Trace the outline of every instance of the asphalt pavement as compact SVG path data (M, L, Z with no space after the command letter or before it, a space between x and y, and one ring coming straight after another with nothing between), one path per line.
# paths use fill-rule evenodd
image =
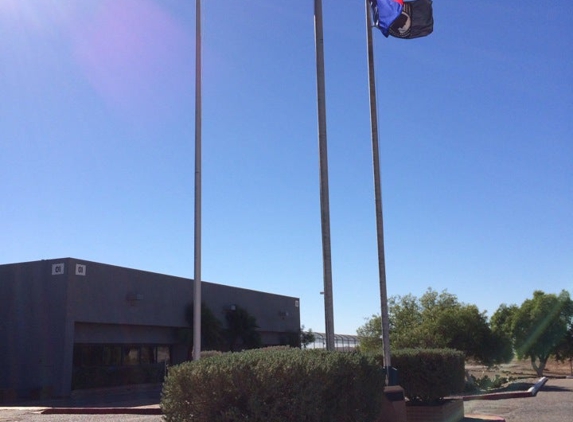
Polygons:
M58 421L67 422L77 421L82 422L117 421L140 422L158 422L162 420L159 406L162 384L147 384L112 388L74 391L69 398L17 402L8 404L0 404L0 422L54 422Z
M477 400L467 401L464 403L465 415L469 414L497 416L503 418L507 422L573 422L573 379L549 379L539 391L536 396L525 398L514 398L498 400Z

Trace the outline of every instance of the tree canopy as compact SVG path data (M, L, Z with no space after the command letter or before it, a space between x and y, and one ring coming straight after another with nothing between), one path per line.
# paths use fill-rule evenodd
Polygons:
M508 361L512 356L508 340L500 334L494 333L491 329L484 312L480 312L477 306L460 303L456 296L446 291L439 293L429 288L420 298L411 295L391 297L389 301L390 342L392 349L415 348L450 348L459 350L464 352L468 358L472 358L487 365ZM382 349L381 334L381 321L379 316L374 316L357 330L361 350L365 351Z
M300 347L306 349L309 344L314 342L315 341L315 337L314 333L310 327L307 331L305 331L305 327L303 324L299 331L299 339Z
M573 324L572 324L567 332L565 337L562 341L557 347L555 355L557 359L561 361L568 360L570 364L571 375L573 375Z
M249 313L246 309L236 306L232 309L225 310L225 326L203 302L201 308L201 350L235 350L238 346L242 349L247 349L256 348L261 346L261 338L258 328L256 318ZM193 344L194 311L193 304L189 304L185 310L185 317L190 328L179 329L178 336L180 341L190 346ZM188 355L191 355L191 347Z
M247 310L236 305L234 308L226 311L225 316L227 327L226 331L229 344L229 350L234 351L238 345L243 349L251 349L260 347L262 342L257 323L256 318L250 314Z
M514 306L501 305L492 318L492 324L495 330L509 334L512 340L517 357L521 359L529 358L533 367L539 376L542 376L548 360L550 356L560 357L560 355L568 354L567 345L568 341L567 335L573 324L573 303L568 292L564 290L558 295L554 294L547 294L540 290L533 292L533 298L525 300L520 307Z
M381 317L378 315L372 315L366 322L365 324L357 329L357 334L360 350L363 352L374 352L383 350L382 335L382 328Z
M221 323L211 310L210 310L203 301L201 307L201 350L221 350L224 346L224 331ZM180 341L190 346L193 344L194 316L194 308L193 304L188 304L185 310L185 318L190 328L180 329L178 332L178 336ZM189 355L191 355L191 346L189 350Z

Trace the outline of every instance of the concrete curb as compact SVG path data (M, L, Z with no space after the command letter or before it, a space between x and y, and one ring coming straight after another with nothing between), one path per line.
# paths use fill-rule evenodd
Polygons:
M498 416L486 415L473 415L469 414L471 415L466 415L462 421L463 422L470 422L489 421L501 422L505 422L507 421L503 418Z
M538 381L534 386L529 389L528 388L528 392L533 396L536 396L537 392L543 387L548 380L548 378L546 377L542 377L542 378L538 380Z
M549 379L546 377L541 377L537 382L537 383L526 391L503 392L497 393L493 393L478 395L473 395L463 396L463 401L480 400L496 400L518 398L523 398L534 397L547 381Z

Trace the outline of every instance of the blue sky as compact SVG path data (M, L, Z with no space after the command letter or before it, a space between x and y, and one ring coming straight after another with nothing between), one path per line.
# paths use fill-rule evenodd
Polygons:
M556 293L563 289L573 292L573 94L573 7L570 2L435 0L435 33L417 40L385 39L378 30L374 32L382 167L388 295L422 294L429 288L447 290L491 315L501 303L521 303L536 289ZM193 277L194 101L194 2L190 0L0 0L0 209L0 263L9 263L67 256L186 277ZM313 0L203 1L203 280L301 298L301 322L315 331L324 331L324 313L320 222ZM351 334L371 315L380 312L367 82L364 4L361 0L323 0L335 332Z

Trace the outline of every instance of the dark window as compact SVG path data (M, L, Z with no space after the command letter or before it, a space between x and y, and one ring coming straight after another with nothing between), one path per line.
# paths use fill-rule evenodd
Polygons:
M124 346L123 349L123 365L139 365L140 361L139 356L139 352L140 350L139 346Z
M161 363L170 364L170 360L171 353L170 346L160 345L137 344L133 345L105 344L75 344L73 354L73 367L129 366L142 365Z
M170 363L170 355L171 355L169 346L157 346L156 349L157 353L157 357L156 361L159 363L165 363L169 365Z
M104 353L103 355L104 346L100 345L77 345L74 349L73 360L74 366L100 366L104 365Z
M140 360L141 364L149 364L156 363L155 352L156 347L150 346L142 346L140 350Z
M103 345L103 366L120 366L122 363L121 346L115 345Z

